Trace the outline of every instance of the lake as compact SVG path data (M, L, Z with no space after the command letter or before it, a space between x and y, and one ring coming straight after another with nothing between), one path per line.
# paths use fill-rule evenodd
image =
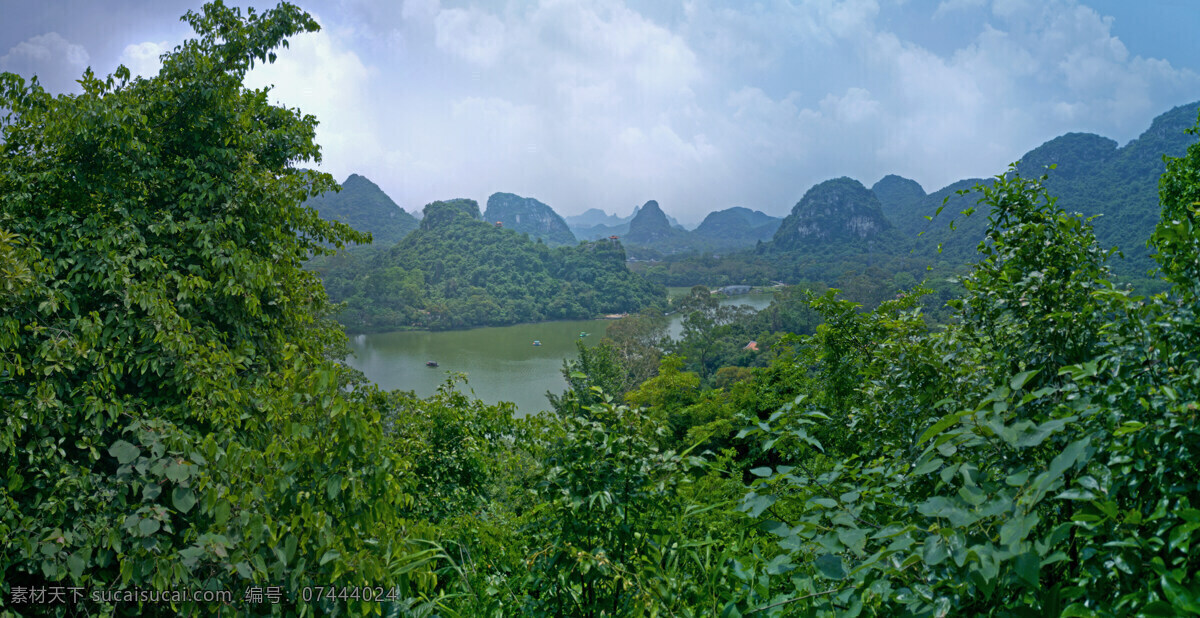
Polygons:
M466 373L468 380L466 388L484 402L512 401L522 415L548 408L545 392L561 393L567 386L561 372L563 360L577 357L576 344L595 345L605 333L610 320L582 320L538 323L455 331L410 331L350 336L349 344L354 356L348 359L348 364L358 369L383 389L413 390L421 397L433 394L449 373ZM769 305L772 296L768 293L725 298L722 304L745 304L760 310ZM667 332L672 336L679 335L681 316L673 316ZM426 361L437 361L438 367L426 367ZM540 341L540 346L532 345L535 340ZM581 332L590 334L580 338Z

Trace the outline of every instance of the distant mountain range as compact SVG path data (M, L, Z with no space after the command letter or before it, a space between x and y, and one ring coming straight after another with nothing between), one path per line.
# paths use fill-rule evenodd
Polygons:
M689 232L673 218L665 214L654 199L634 208L630 217L620 218L594 208L580 215L564 218L543 202L533 198L500 192L489 197L486 210L473 217L523 234L552 246L573 245L582 240L599 240L617 236L632 257L659 257L663 255L707 251L729 251L751 248L759 241L769 240L782 219L761 212L739 207L711 213L696 230ZM353 173L343 184L340 192L326 194L308 201L324 219L344 222L359 230L372 233L374 246L389 248L417 228L421 220L400 208L371 181Z
M1092 218L1097 237L1103 247L1118 246L1125 256L1111 263L1117 273L1137 278L1156 266L1146 245L1159 216L1158 181L1165 167L1162 156L1180 157L1198 138L1185 132L1196 123L1198 102L1175 108L1155 118L1147 130L1121 148L1114 140L1089 133L1068 133L1048 141L1019 158L1018 172L1029 178L1046 174L1045 187L1063 209ZM940 259L971 259L986 227L986 212L964 217L957 214L977 203L978 195L958 196L956 192L979 184L990 185L991 179L963 179L926 196L918 183L896 176L887 176L873 187L885 214L917 253L934 256L939 242L943 244ZM933 215L948 197L943 213L931 222L924 218ZM951 219L956 219L954 232L948 228Z
M635 207L629 216L622 218L615 215L610 215L599 209L593 208L589 209L580 215L570 216L564 218L577 238L588 240L602 239L615 235L622 237L628 234L632 221L638 216L645 205ZM677 229L686 231L685 227L674 218L663 213L670 226Z
M499 192L489 198L486 212L427 208L420 228L437 224L437 217L464 216L517 232L549 245L572 245L580 241L618 237L627 256L636 260L665 259L672 263L646 271L655 280L677 286L711 282L762 283L772 279L836 280L848 273L886 266L885 271L907 270L919 278L926 264L960 265L974 259L987 222L984 211L965 218L960 212L977 204L978 194L957 194L989 179L963 179L929 194L914 180L888 174L869 188L850 178L829 179L809 189L784 220L740 206L710 213L694 231L684 230L651 199L624 219L595 208L565 218L537 199ZM1137 280L1155 265L1145 245L1159 216L1157 184L1164 167L1162 155L1179 156L1198 138L1184 131L1195 124L1199 102L1178 107L1156 117L1146 131L1124 146L1094 134L1070 133L1054 138L1020 157L1019 171L1025 176L1048 175L1044 185L1065 209L1093 217L1097 236L1103 246L1119 246L1126 256L1112 263L1117 274ZM391 247L418 227L418 220L399 208L376 185L359 175L350 175L340 192L309 200L323 218L339 220L373 234L376 246ZM722 253L724 265L696 267L687 255Z
M809 190L770 239L755 246L755 250L726 254L718 262L700 256L668 255L661 264L635 268L654 281L672 286L750 284L764 284L773 280L813 282L843 289L852 298L869 305L893 296L897 290L932 275L936 299L947 300L957 293L945 278L963 271L966 264L979 258L977 247L984 238L988 213L981 209L968 217L962 212L976 206L981 196L970 190L977 185L989 185L993 179L976 178L960 180L929 194L912 179L888 174L869 189L848 177L821 182ZM1065 210L1090 217L1101 247L1119 247L1124 257L1117 256L1109 263L1116 276L1146 292L1161 291L1162 282L1147 275L1156 265L1146 244L1159 218L1158 180L1165 167L1163 156L1179 157L1199 138L1185 131L1195 125L1199 102L1177 107L1155 118L1145 132L1124 146L1094 134L1071 133L1052 139L1019 158L1018 172L1027 177L1046 175L1045 188Z

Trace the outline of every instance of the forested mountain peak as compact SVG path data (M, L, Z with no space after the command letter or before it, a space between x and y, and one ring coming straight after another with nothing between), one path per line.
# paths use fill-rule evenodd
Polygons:
M761 212L743 207L733 207L728 209L711 212L692 233L697 236L707 238L718 239L747 237L752 238L751 243L756 240L769 240L778 228L782 218L772 217Z
M683 230L687 230L678 220L664 212L663 214L671 227ZM631 223L633 219L635 219L641 210L645 205L640 206L635 206L632 212L629 216L621 220L624 222ZM656 200L652 200L646 204L653 202L656 206L657 204Z
M1055 173L1059 175L1070 176L1092 173L1097 167L1113 159L1118 154L1117 141L1090 133L1068 133L1048 141L1026 154L1020 161L1020 169L1026 175L1035 175L1055 164Z
M369 190L382 192L378 185L361 175L352 172L341 185L344 190L350 189L359 190Z
M787 250L829 243L850 243L873 239L892 226L884 216L879 201L875 195L858 181L847 177L824 181L812 187L795 206L790 214L782 223L773 240L775 249Z
M679 230L673 229L670 222L655 200L650 200L641 207L629 224L629 231L627 235L627 240L632 243L645 244L663 240L679 234Z
M536 199L523 197L514 194L498 192L489 197L484 219L493 223L499 222L505 227L520 232L529 234L531 238L539 238L552 245L574 244L576 239L564 220L549 206Z
M478 204L474 200L461 198L447 201L436 201L424 206L424 216L420 223L420 230L428 230L443 226L462 219L482 221L482 217Z
M418 226L417 219L402 209L374 183L365 177L357 174L352 174L342 183L340 192L328 192L305 202L309 206L315 209L323 219L342 222L356 229L372 233L374 245L387 246L393 245Z
M889 213L896 207L924 197L927 193L917 181L893 174L889 174L877 182L871 189L881 204L885 212Z

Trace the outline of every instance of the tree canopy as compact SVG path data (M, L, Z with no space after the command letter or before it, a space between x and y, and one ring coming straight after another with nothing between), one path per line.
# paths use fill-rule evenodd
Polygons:
M383 444L372 387L345 390L346 370L332 360L343 336L328 316L330 308L318 278L300 268L309 255L363 237L344 225L323 222L302 201L335 185L329 176L294 166L319 159L314 117L268 104L267 90L246 90L241 80L254 63L271 62L289 37L319 28L311 17L287 2L261 13L235 10L215 1L184 17L197 36L164 55L158 76L132 79L124 66L105 79L86 71L78 95L54 95L10 72L0 75L0 108L7 109L0 146L0 266L6 271L0 298L0 450L6 463L0 488L0 605L11 602L13 590L41 583L97 588L241 590L252 584L282 586L294 602L302 585L365 578L398 582L400 559L409 553L398 525L411 496L403 460ZM207 605L144 605L145 612L196 612Z

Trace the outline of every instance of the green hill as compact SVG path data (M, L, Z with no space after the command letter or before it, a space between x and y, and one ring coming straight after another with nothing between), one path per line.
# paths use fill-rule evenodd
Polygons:
M489 222L499 222L506 228L512 229L520 233L527 233L531 238L540 239L551 245L572 245L576 243L576 238L564 220L549 206L533 198L527 198L508 193L496 193L489 197L484 219Z
M662 264L638 267L651 280L673 286L743 284L765 284L772 280L816 282L844 289L852 297L869 305L922 278L930 277L938 294L937 304L955 292L944 280L978 258L977 248L987 226L986 215L980 211L968 217L959 213L975 207L981 195L969 191L978 184L990 185L995 179L962 179L927 195L917 182L890 174L869 190L849 178L828 181L813 187L781 225L773 240L753 250L727 255L720 260L697 256L667 256ZM1185 132L1194 122L1200 102L1178 107L1155 118L1147 131L1121 148L1112 140L1091 134L1071 133L1050 140L1020 157L1019 171L1028 177L1047 174L1046 187L1066 211L1098 216L1093 222L1101 247L1120 247L1125 258L1115 257L1111 265L1116 276L1146 292L1160 291L1163 285L1145 275L1154 265L1145 245L1159 216L1158 179L1164 169L1163 156L1181 156L1198 138Z
M893 227L883 214L881 205L874 193L855 180L843 177L823 182L811 188L794 207L790 215L783 220L771 243L771 251L789 251L812 252L825 251L829 246L858 245L871 246Z
M692 233L693 238L706 242L712 250L742 249L754 246L757 242L770 240L782 222L781 218L769 216L761 212L742 207L736 207L710 213Z
M417 219L397 205L375 183L362 176L352 173L341 185L341 191L329 192L305 201L306 205L314 208L323 219L343 222L358 230L372 233L374 246L386 247L393 245L419 226Z
M331 299L348 303L338 319L352 332L382 331L410 327L445 329L562 319L587 319L603 313L633 312L665 300L665 290L626 269L624 248L618 243L607 241L585 242L571 246L553 247L528 239L524 234L480 220L478 205L472 200L461 199L428 204L419 228L389 250L360 255L343 254L318 266Z

